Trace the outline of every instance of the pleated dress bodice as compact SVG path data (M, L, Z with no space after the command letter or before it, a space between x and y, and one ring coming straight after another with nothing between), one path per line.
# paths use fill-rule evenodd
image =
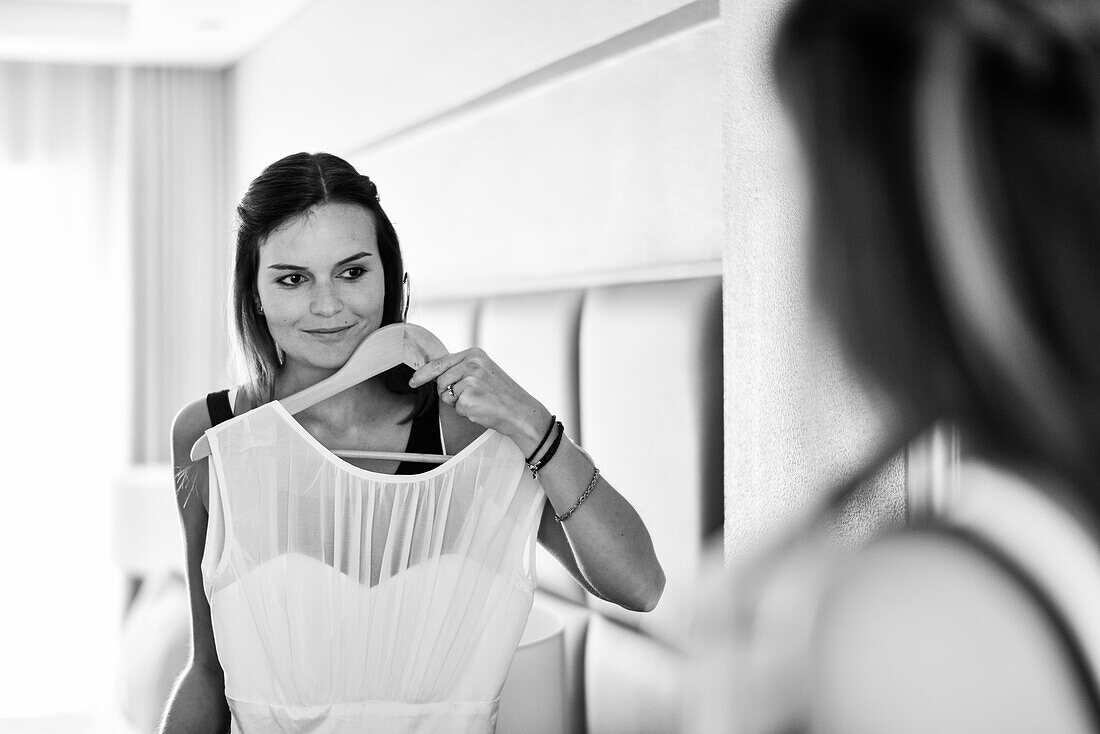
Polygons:
M234 731L243 734L272 731L341 734L348 732L494 732L498 698L531 607L534 584L533 551L544 495L512 440L488 430L446 463L420 474L388 475L359 468L330 453L275 400L211 428L209 519L202 571Z

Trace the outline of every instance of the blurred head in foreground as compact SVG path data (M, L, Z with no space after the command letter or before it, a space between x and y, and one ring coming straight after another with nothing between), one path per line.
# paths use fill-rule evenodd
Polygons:
M913 433L939 419L956 420L972 450L992 460L1053 471L1081 489L1094 508L1100 509L1100 4L1092 0L808 0L794 5L781 30L775 53L776 72L786 105L795 118L813 181L814 282L818 298L837 325L846 352L858 368L893 397Z

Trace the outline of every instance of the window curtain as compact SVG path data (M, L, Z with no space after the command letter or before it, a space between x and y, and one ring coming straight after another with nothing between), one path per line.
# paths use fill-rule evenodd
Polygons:
M170 424L176 412L187 403L229 385L226 340L226 303L234 201L227 195L228 155L226 71L136 68L133 73L132 105L133 151L132 229L134 238L135 354L133 458L137 464L170 461Z
M107 696L113 655L122 592L109 562L108 505L112 478L129 459L126 408L130 403L129 242L126 232L126 127L119 124L126 101L124 74L114 69L5 63L0 64L0 200L4 271L0 305L3 321L3 411L7 437L0 444L5 472L0 515L0 561L3 571L4 622L0 631L0 719L88 705Z
M127 586L110 557L112 534L127 530L110 526L113 483L133 463L168 462L171 418L183 404L227 383L224 312L231 205L226 196L227 118L224 71L136 69L0 62L0 221L5 263L2 293L4 416L8 429L0 447L5 472L0 519L0 571L3 575L4 622L0 627L0 730L6 720L110 709L115 695L113 671Z

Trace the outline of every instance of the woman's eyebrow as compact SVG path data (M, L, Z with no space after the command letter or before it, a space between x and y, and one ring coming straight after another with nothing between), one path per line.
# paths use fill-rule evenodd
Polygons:
M340 261L335 265L339 266L348 263L361 258L366 257L372 256L372 253L362 251L346 258Z
M347 257L336 263L336 267L360 259L360 258L373 256L373 253L363 251ZM308 270L308 267L282 263L269 265L267 269L282 270Z

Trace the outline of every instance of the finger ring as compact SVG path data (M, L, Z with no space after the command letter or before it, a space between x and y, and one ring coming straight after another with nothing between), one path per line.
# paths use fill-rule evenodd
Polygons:
M452 384L447 385L446 390L451 396L457 398L457 396L454 391L453 389L454 385L454 383L450 383Z

